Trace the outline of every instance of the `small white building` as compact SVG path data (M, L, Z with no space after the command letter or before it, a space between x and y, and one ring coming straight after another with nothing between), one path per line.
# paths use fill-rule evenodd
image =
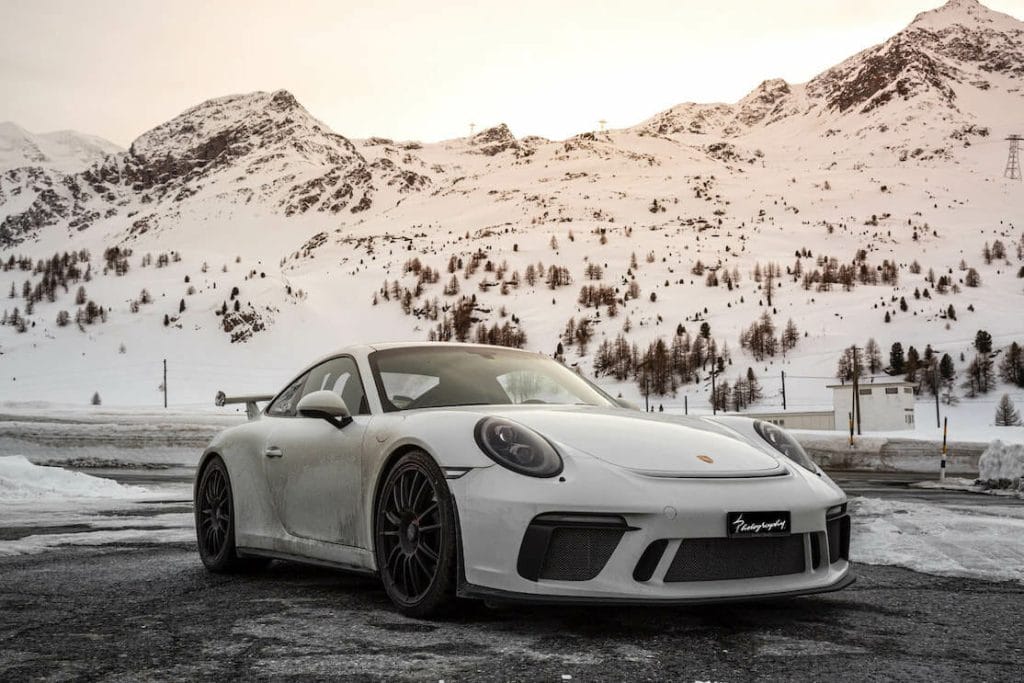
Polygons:
M829 431L837 429L834 410L822 410L804 411L787 411L738 413L743 416L763 420L787 429L814 430ZM845 429L847 424L844 420L841 428Z
M901 379L868 377L860 379L858 390L861 415L861 430L866 431L894 431L914 428L914 384ZM844 430L848 428L850 416L853 412L853 382L843 384L827 385L833 392L834 421L836 429Z

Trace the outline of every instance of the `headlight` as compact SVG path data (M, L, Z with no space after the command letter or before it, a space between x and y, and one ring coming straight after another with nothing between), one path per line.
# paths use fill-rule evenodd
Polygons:
M819 474L819 470L797 441L782 429L770 423L762 421L755 421L754 427L758 434L775 449L789 459L815 474Z
M561 473L563 466L561 458L553 446L544 438L525 426L503 418L488 417L479 421L475 428L475 438L482 451L500 465L521 474L537 477L552 477Z

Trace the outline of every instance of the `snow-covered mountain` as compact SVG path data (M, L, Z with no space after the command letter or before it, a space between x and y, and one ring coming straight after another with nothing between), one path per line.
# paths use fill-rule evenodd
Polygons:
M809 83L792 85L780 79L766 80L737 104L683 104L657 115L640 126L641 131L664 135L694 134L741 138L774 130L789 134L796 130L823 139L831 138L885 141L886 148L900 155L917 142L936 142L945 137L959 143L984 138L993 127L1002 129L1020 119L1013 112L1019 106L1024 80L1024 25L1015 18L988 9L975 0L952 0L939 9L919 14L908 27L880 45L869 48L815 77Z
M34 134L11 122L0 122L0 172L25 166L40 167L65 172L79 171L111 154L123 151L118 145L99 137L68 130L39 134Z
M157 359L169 358L178 400L202 401L215 390L271 390L307 358L355 341L460 336L512 340L525 333L527 347L552 354L561 341L567 362L589 372L600 365L597 350L620 336L643 351L659 337L671 345L683 327L690 344L707 322L719 356L728 348L728 382L752 366L765 380L768 406L776 403L778 370L791 373L790 406L828 403L824 385L842 348L874 336L885 351L894 342L950 353L962 375L978 328L991 331L997 351L1014 339L1023 342L1024 212L1020 183L1002 178L1007 143L1024 99L1024 24L970 0L956 0L919 16L902 32L799 85L769 79L736 104L682 104L622 131L586 132L562 141L516 136L504 124L437 144L344 138L316 120L285 90L212 99L141 136L129 148L71 174L32 165L0 174L0 295L13 286L7 325L0 326L0 397L84 400L96 390L113 402L156 401L151 373ZM779 332L791 318L800 336L784 356L750 348L749 327L765 314ZM706 405L707 358L658 402ZM612 389L636 398L636 385L626 380ZM80 285L95 309L73 301ZM44 366L66 379L49 383Z
M109 155L78 173L65 175L30 175L27 168L0 178L0 197L25 195L13 212L9 210L0 227L0 243L16 244L49 227L85 230L102 221L126 226L119 239L131 238L176 222L186 211L222 210L252 203L269 213L289 216L314 211L330 214L366 212L379 194L388 197L421 190L431 184L431 178L418 172L424 166L410 153L397 163L387 159L368 161L348 140L312 117L287 91L220 97L203 103L139 137L125 153Z

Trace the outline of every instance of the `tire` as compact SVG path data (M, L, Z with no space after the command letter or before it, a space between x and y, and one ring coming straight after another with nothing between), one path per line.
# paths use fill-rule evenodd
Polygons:
M262 558L241 558L237 555L235 541L235 519L231 484L227 469L220 456L212 456L201 473L194 503L195 523L200 558L207 569L215 573L237 573L251 571L265 567L270 562Z
M421 451L411 451L403 456L388 474L380 490L374 514L374 551L378 571L386 592L399 611L408 616L419 618L437 616L451 607L455 601L457 558L457 529L453 500L441 470L429 455Z

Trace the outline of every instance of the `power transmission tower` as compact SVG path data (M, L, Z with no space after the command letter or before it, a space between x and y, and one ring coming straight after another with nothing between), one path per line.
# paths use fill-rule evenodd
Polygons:
M602 119L598 121L600 127L600 131L603 132L605 131L605 126L607 122L606 120Z
M1013 134L1006 138L1009 143L1009 151L1007 164L1004 172L1004 176L1012 180L1021 180L1022 178L1019 156L1019 149L1021 140L1024 140L1024 136Z
M469 123L469 136L472 137L474 133L475 125L477 124L473 123Z

